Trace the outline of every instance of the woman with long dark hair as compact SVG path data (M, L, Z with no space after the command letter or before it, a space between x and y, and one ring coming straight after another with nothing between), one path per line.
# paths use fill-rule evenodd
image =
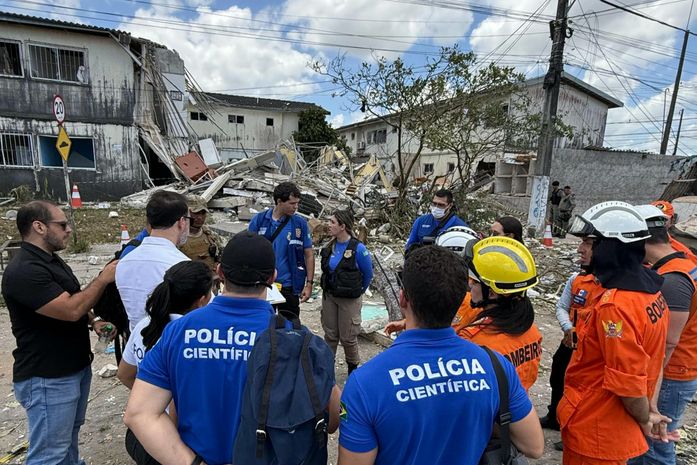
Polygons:
M128 341L118 368L117 376L124 385L131 389L136 379L137 370L145 355L158 341L168 323L194 310L207 304L210 299L213 282L213 276L209 268L204 262L194 261L185 261L174 265L165 274L162 282L153 291L146 303L147 316L135 326ZM126 449L137 465L153 465L158 464L145 450L129 428L126 435ZM176 412L170 403L169 415L176 424Z
M523 238L523 227L521 222L517 218L510 216L504 216L499 218L491 225L491 236L502 236L509 237L516 240L521 243L524 243Z
M329 230L332 240L321 252L321 266L322 270L321 285L323 290L321 319L326 341L335 354L339 341L343 346L349 374L357 367L360 361L357 338L360 331L362 300L362 295L369 286L373 275L370 255L365 246L353 236L353 214L348 210L338 210L329 219Z
M479 345L486 346L509 358L514 365L524 387L527 391L537 379L542 349L542 337L534 321L534 309L525 292L536 285L538 281L534 260L529 250L520 242L510 237L490 237L474 244L468 254L471 306L475 309L481 309L474 321L457 334Z

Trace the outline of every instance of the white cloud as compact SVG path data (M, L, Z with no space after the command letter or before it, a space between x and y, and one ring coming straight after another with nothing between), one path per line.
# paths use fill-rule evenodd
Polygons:
M388 49L394 52L378 51L376 54L394 58L418 43L420 50L436 53L439 46L455 44L469 29L473 21L473 15L466 11L456 11L422 5L386 1L364 0L341 1L331 0L287 0L282 8L280 20L293 23L299 28L291 36L307 41L320 44L334 44L340 47L360 47L364 49L344 49L349 54L363 58L371 54L371 49ZM331 47L331 52L335 53L336 47Z
M331 127L336 128L340 127L344 125L344 114L337 114L330 119L329 124Z
M305 66L313 58L308 54L293 48L291 44L282 41L262 40L259 36L280 38L281 34L255 21L251 9L232 6L224 10L217 10L207 15L208 8L198 8L198 14L186 22L172 15L172 9L166 14L150 9L139 9L135 15L138 19L124 23L120 26L137 36L147 38L177 51L184 61L186 66L204 90L245 89L240 93L289 99L293 95L306 94L313 91L315 87L304 85L299 87L294 85L318 80L315 74ZM158 27L156 21L175 21ZM269 86L289 86L285 87L263 88Z

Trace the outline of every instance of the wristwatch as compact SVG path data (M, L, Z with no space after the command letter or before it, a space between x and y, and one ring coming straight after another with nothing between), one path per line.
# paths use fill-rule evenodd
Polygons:
M191 464L192 465L199 465L203 462L203 458L200 455L196 454Z

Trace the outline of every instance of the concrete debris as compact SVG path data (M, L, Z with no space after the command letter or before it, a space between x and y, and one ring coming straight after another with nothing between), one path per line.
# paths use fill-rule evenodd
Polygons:
M116 211L110 211L108 215L109 218L118 218L119 216L118 212Z
M4 217L6 220L10 220L12 221L16 220L17 214L17 210L11 209L6 211Z
M104 366L96 373L101 377L104 378L108 378L113 377L115 376L118 370L117 366L112 364L108 364Z

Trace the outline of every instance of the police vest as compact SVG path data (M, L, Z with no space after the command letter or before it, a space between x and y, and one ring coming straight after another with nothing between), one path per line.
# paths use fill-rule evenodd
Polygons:
M668 379L686 381L692 380L697 378L697 279L697 267L685 254L678 252L669 255L656 263L652 268L662 275L669 273L681 273L691 280L696 289L692 297L688 319L680 336L679 341L672 354L670 359L664 369L664 377Z
M180 247L180 251L193 261L202 261L214 271L216 266L216 261L218 249L213 238L211 237L210 232L203 230L199 236L189 236L186 243Z
M361 296L363 292L362 278L362 274L356 263L356 252L359 241L352 237L349 242L340 261L332 273L329 266L330 257L332 252L333 243L321 250L321 267L322 271L321 284L322 289L335 297L344 298L356 298Z

